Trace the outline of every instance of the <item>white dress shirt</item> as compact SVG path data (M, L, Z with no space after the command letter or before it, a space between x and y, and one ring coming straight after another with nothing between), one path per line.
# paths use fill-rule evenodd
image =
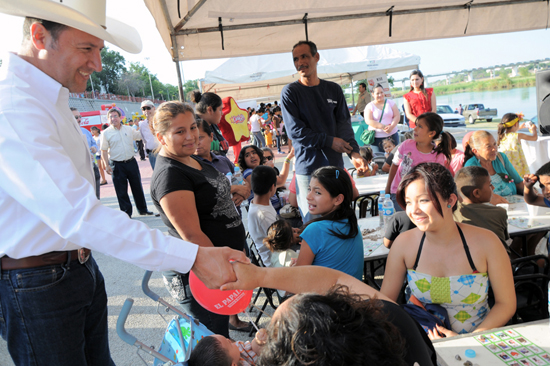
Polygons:
M139 129L145 143L145 149L148 150L155 150L159 144L159 142L157 138L153 134L150 129L148 120L146 118L146 120L139 122Z
M126 213L103 206L95 196L92 162L87 145L69 107L69 90L35 67L13 53L3 57L3 64L0 68L0 156L0 254L16 258L39 255L53 251L69 251L84 247L99 251L149 270L174 270L185 273L189 271L196 257L198 246L178 239L166 236L160 231L151 229L142 222L129 219Z
M114 161L125 161L134 157L134 151L133 142L141 139L141 135L139 131L133 129L132 127L120 124L120 129L117 129L112 125L101 133L101 148L105 151L109 150L109 158Z

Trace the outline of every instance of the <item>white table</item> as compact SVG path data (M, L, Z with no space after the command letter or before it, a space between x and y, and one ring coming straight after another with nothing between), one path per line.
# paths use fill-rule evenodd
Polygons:
M360 195L369 194L379 194L380 192L385 190L388 178L388 174L381 175L377 175L366 177L358 178L354 178L355 184L358 190Z
M532 206L528 208L529 205L526 204L522 196L513 196L513 200L520 200L520 202L513 203L506 205L498 205L507 209L508 217L510 219L520 219L525 220L526 224L533 227L521 228L514 225L508 224L508 231L511 237L523 237L523 255L526 255L527 251L527 247L526 236L530 234L537 233L550 230L550 210L540 207Z
M383 231L379 233L380 240L376 242L381 245L371 251L367 249L371 247L369 244L370 240L364 240L364 273L365 282L379 289L379 287L374 279L376 269L374 262L378 260L386 260L390 250L383 245L383 239L384 233ZM362 229L374 229L379 228L379 216L374 217L359 219L358 222L359 229L362 233Z
M534 174L541 166L550 161L550 136L539 136L537 141L531 141L521 140L522 148L528 164L530 172Z
M461 366L466 360L470 360L473 364L477 364L481 366L488 365L507 365L474 338L474 336L496 332L502 330L513 329L533 343L545 351L550 352L550 335L549 320L545 319L539 321L520 324L504 327L483 332L479 332L462 335L446 339L445 338L432 341L436 351L438 360L438 365L445 366ZM465 355L465 349L473 349L476 353L476 357L468 359ZM462 361L455 360L457 353L462 359Z

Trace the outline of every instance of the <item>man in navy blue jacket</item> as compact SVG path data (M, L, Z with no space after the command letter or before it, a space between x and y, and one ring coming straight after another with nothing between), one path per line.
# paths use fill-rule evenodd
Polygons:
M335 83L319 79L317 73L317 64L320 57L315 44L309 41L299 41L293 48L292 52L294 64L300 76L299 80L285 86L281 95L281 104L285 127L295 149L296 162L295 164L297 197L299 208L305 223L314 217L309 214L306 197L311 175L317 168L330 165L344 168L342 153L347 153L354 166L361 172L366 169L366 163L359 154L359 146L355 140L350 118L350 113L341 87Z

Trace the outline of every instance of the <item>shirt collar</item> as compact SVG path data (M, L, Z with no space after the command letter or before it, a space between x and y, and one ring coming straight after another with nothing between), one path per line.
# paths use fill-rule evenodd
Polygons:
M36 67L14 53L9 52L7 58L5 67L2 67L3 71L0 78L5 79L4 73L9 69L13 72L14 76L21 80L31 80L41 87L37 88L33 88L28 93L36 95L38 99L45 100L54 105L55 105L62 99L66 99L68 103L69 95L69 90L61 85L60 83ZM10 63L15 67L9 68Z

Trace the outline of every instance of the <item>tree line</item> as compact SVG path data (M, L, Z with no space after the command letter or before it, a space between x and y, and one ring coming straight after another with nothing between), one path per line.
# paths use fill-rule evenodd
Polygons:
M92 74L87 86L87 91L92 92L93 90L101 92L101 86L106 93L163 100L179 100L178 87L170 84L165 84L159 81L156 75L151 73L149 69L139 62L129 62L118 52L105 47L101 52L103 70ZM198 80L187 80L183 86L184 92L184 96L193 90L198 89ZM153 94L151 96L151 85Z

